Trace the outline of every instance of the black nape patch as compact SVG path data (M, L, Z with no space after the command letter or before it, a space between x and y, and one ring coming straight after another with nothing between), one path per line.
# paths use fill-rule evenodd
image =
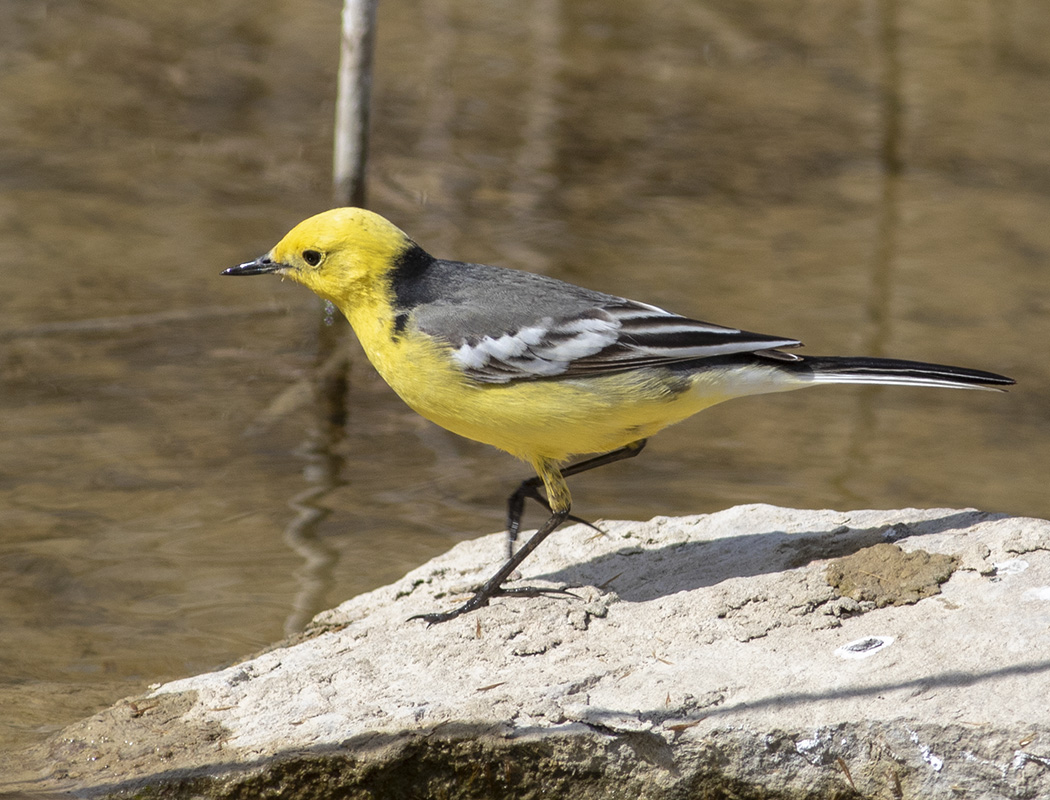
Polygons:
M420 279L428 267L435 261L433 257L415 243L411 243L409 247L397 256L390 271L390 287L394 296L395 306L399 308L410 308L420 301L416 296Z

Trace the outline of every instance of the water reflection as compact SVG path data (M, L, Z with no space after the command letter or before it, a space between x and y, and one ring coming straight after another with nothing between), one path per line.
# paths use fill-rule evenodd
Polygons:
M316 421L312 434L299 453L307 461L303 474L310 487L293 497L288 505L297 513L285 530L284 541L302 560L302 565L295 574L300 586L284 628L286 636L300 632L323 605L324 600L331 590L333 569L338 560L338 552L320 536L320 525L332 512L325 504L329 495L345 483L342 475L346 461L340 454L348 421L347 406L349 398L349 349L345 340L348 325L333 318L331 309L326 306L319 329L318 366L311 376L313 391L304 396L301 382L280 395L270 407L272 419L275 408L283 415L301 410L308 400ZM262 432L255 428L252 433Z
M989 368L1022 381L1009 397L926 391L843 389L749 400L717 408L652 442L644 457L572 484L577 507L586 517L643 518L759 501L800 506L971 506L1045 516L1050 422L1044 397L1050 376L1030 345L1045 340L1050 297L1044 273L1050 246L1050 109L1045 102L1050 9L1023 1L986 15L946 0L842 6L683 2L618 5L537 0L513 8L428 0L381 5L370 178L372 203L436 254L532 269L718 322L804 339L812 352L893 355ZM327 205L338 11L331 3L224 0L163 6L99 0L56 4L0 4L0 272L5 280L0 329L0 618L5 620L0 666L1 742L23 743L151 681L217 666L294 630L315 611L394 578L460 539L500 528L505 494L528 470L506 458L435 428L403 408L305 291L275 281L225 282L217 272L269 248L290 225Z

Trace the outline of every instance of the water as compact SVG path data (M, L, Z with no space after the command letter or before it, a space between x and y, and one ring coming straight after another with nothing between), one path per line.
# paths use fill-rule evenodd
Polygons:
M445 0L381 4L370 175L370 202L437 255L524 267L713 321L805 340L811 352L900 356L993 369L1020 380L1010 395L923 390L840 388L745 400L712 410L653 441L642 458L573 481L575 510L591 519L711 511L747 501L809 507L963 506L1050 517L1047 336L1050 193L1050 8L1038 2L863 4L645 2L613 9L596 2L467 3ZM190 0L172 6L96 0L0 5L0 522L0 748L24 745L145 685L227 663L299 628L313 613L399 576L457 541L500 528L505 495L527 471L507 457L434 428L400 405L351 344L348 371L330 353L344 332L306 290L272 279L220 279L219 270L264 252L298 219L327 207L338 10L335 3ZM331 408L344 376L348 401Z

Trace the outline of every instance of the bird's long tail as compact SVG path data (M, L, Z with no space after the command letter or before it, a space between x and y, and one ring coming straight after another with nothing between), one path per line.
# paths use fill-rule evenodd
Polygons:
M1002 391L1000 387L1015 384L1013 379L995 373L967 368L913 361L867 357L841 357L803 356L796 362L786 362L783 366L790 368L814 383L888 384Z

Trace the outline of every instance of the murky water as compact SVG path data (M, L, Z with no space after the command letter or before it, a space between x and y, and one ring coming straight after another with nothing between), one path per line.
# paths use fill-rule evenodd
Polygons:
M1049 517L1050 419L1047 406L1050 221L1050 8L1038 0L823 3L576 2L476 3L381 3L370 180L370 202L438 255L517 266L663 305L700 318L805 340L811 352L892 355L1002 370L1021 382L1009 395L921 390L838 388L728 403L655 440L642 458L574 482L576 509L588 518L644 518L758 502L810 507L962 506ZM402 407L351 346L348 372L324 343L344 329L325 327L320 305L304 290L272 279L220 279L219 270L265 251L296 221L327 206L338 8L334 1L0 3L0 638L0 747L24 744L149 683L217 666L293 631L318 610L393 579L455 542L500 528L504 496L527 471L507 457L434 428ZM346 407L331 409L322 390L348 377Z

